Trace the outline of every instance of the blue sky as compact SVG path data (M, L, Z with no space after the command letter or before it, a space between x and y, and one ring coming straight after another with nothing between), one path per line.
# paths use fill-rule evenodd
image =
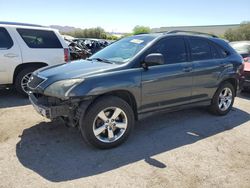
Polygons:
M0 21L13 21L47 25L65 25L83 28L86 28L99 26L108 31L123 32L130 32L135 25L143 25L151 27L172 26L208 25L215 24L236 24L245 21L250 21L249 0L175 0L119 0L105 0L101 1L87 0L68 0L66 1L58 0L0 0Z

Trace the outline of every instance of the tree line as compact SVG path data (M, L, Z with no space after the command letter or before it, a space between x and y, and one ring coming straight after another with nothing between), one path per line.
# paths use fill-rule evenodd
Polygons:
M103 28L99 27L95 27L97 28L82 29L78 29L71 32L63 33L77 38L93 38L102 39L115 40L119 39L118 37L114 36L111 34L106 32ZM239 28L235 29L228 29L225 33L224 35L220 36L220 37L225 39L229 41L233 41L250 40L250 22L242 22L244 23L240 24ZM137 25L139 26L135 26L132 32L125 35L124 36L124 37L133 35L150 33L151 31L150 27L145 26L141 26Z
M62 34L69 35L76 38L93 38L102 39L115 40L119 39L118 37L111 34L107 32L102 28L100 27L95 27L97 28L81 29L77 29L73 31L69 32L62 32ZM142 26L135 26L132 33L125 34L125 36L138 35L136 34L150 33L151 31L150 27Z

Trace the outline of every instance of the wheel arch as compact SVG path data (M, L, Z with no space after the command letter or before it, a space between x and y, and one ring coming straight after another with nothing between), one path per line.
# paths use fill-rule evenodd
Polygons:
M235 95L237 93L238 85L238 80L235 78L227 78L223 80L220 84L220 86L226 82L227 82L233 85L233 86L235 90Z
M13 83L14 83L19 72L27 68L32 67L36 67L37 69L40 68L47 66L48 66L48 64L43 62L30 62L28 63L23 63L18 65L15 69L13 76Z
M93 103L101 98L109 96L115 96L120 98L128 103L132 109L134 113L135 119L136 120L138 120L137 105L136 99L135 99L134 95L130 92L126 90L115 90L113 91L107 92L94 97L94 99L90 102L92 103L87 103L87 108L85 108L84 113L86 113L86 112Z

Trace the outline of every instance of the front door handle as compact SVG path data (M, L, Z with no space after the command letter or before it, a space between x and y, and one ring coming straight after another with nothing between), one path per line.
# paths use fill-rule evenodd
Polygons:
M18 57L18 55L13 53L8 53L3 56L10 58Z
M191 72L193 70L192 67L186 67L182 69L184 70L182 71L187 72Z

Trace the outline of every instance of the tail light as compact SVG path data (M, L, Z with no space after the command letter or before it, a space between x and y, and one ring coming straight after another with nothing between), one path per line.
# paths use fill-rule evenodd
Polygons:
M64 48L64 60L65 62L69 62L70 61L70 57L69 50L68 48Z

